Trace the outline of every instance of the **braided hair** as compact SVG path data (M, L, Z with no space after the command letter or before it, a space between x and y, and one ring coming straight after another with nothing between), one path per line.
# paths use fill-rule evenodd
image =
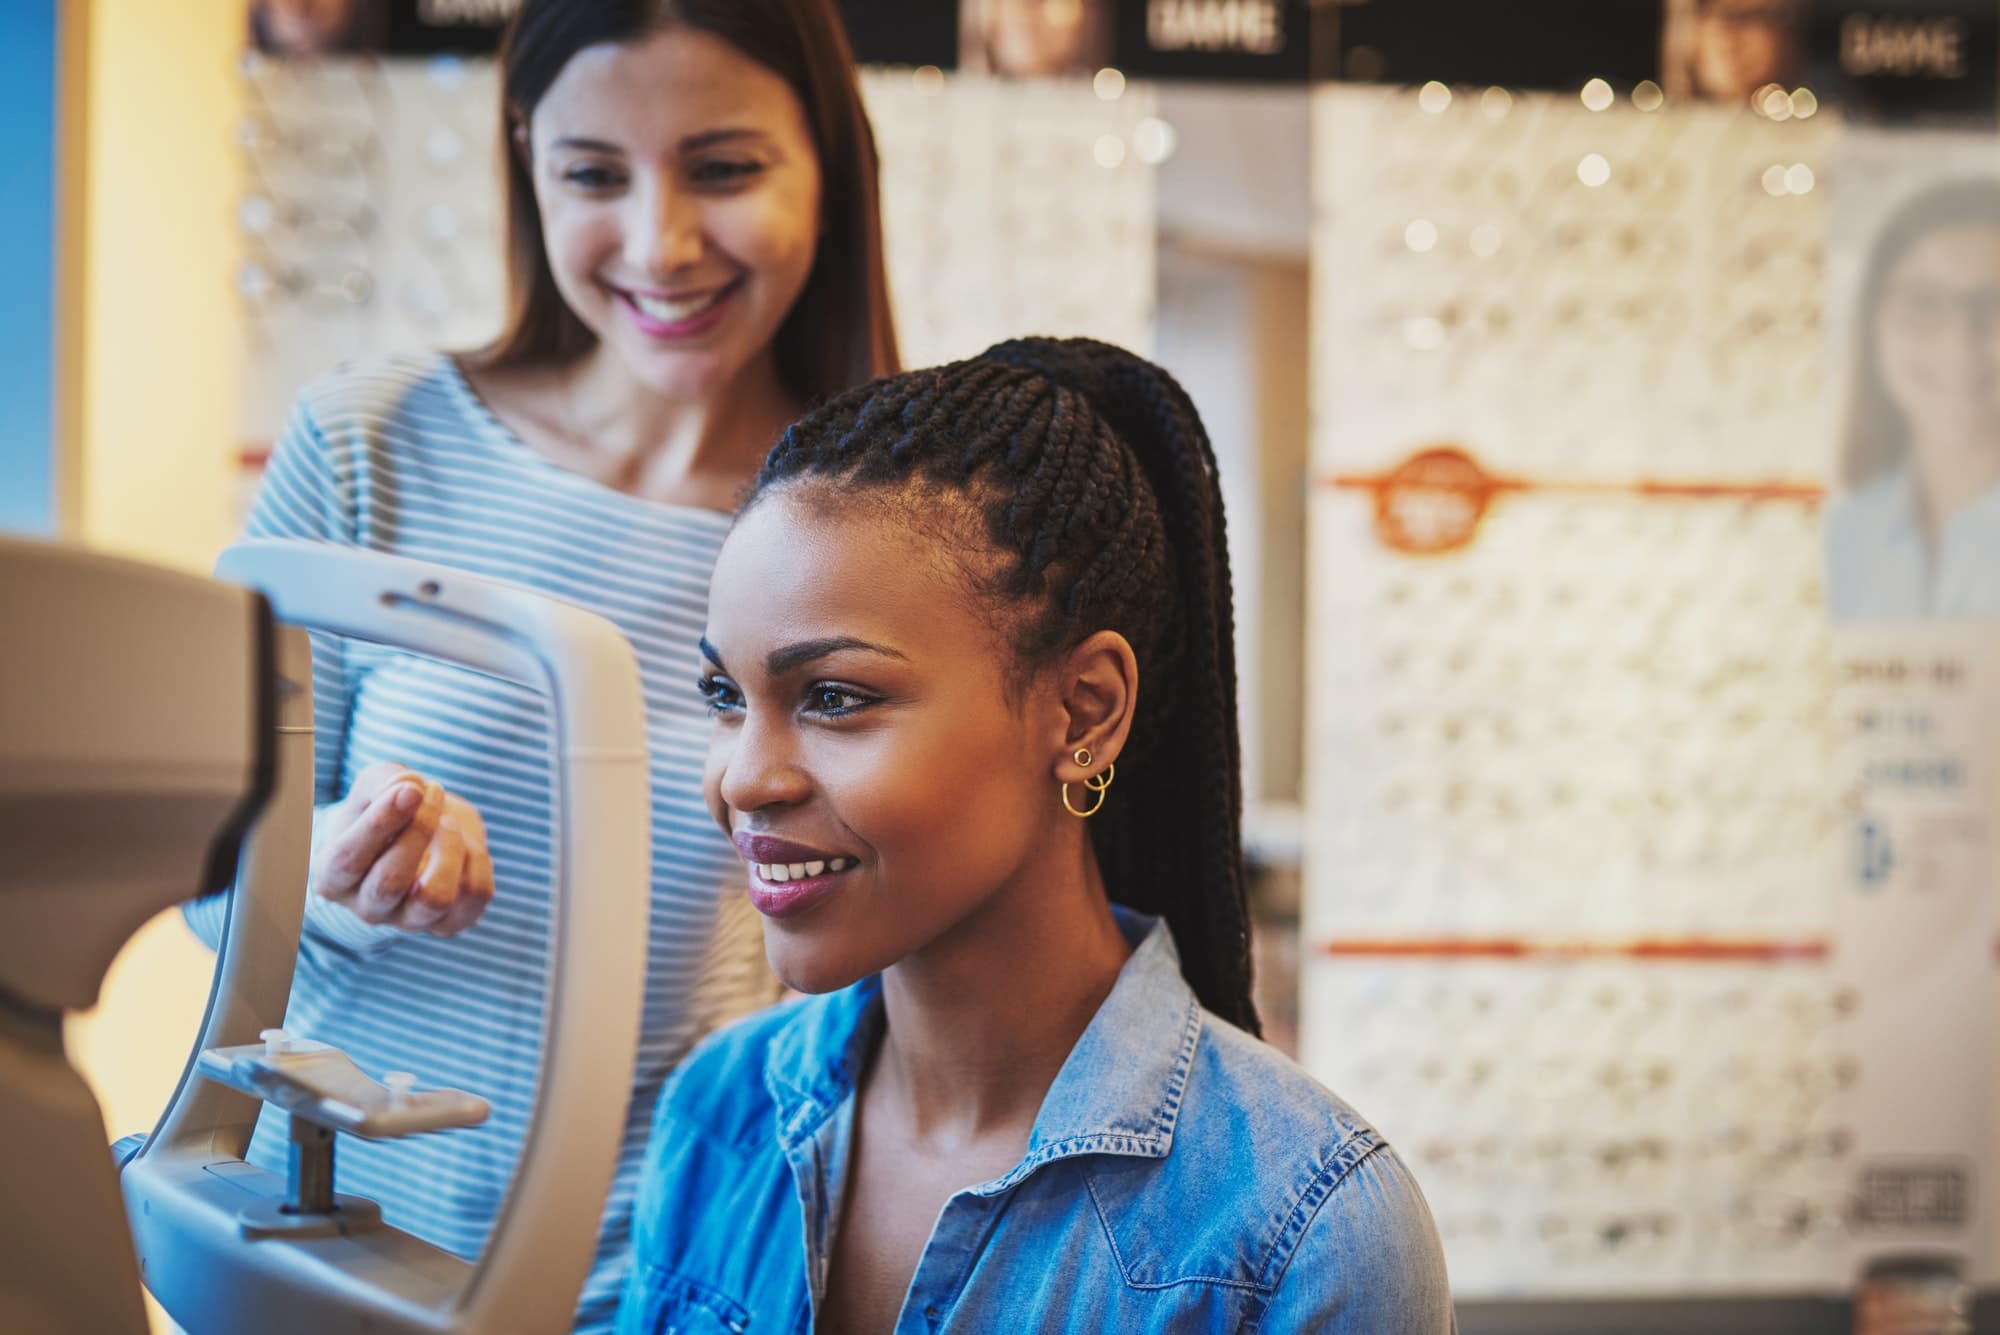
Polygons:
M811 479L839 486L845 499L878 498L943 539L954 525L983 525L984 544L957 539L943 548L1001 614L1018 677L1026 677L1102 629L1116 630L1132 644L1143 682L1116 792L1089 828L1110 898L1169 923L1188 982L1206 1008L1254 1034L1260 1030L1251 995L1230 579L1215 458L1187 393L1160 367L1095 340L1030 338L1001 343L974 359L877 380L831 399L789 428L753 481L744 509L778 488Z

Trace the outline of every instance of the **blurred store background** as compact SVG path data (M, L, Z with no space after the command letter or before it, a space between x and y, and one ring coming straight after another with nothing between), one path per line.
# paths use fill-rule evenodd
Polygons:
M1930 0L963 0L848 0L881 155L889 275L907 362L944 361L1016 333L1092 334L1151 353L1183 379L1215 436L1230 508L1262 1001L1271 1037L1395 1136L1438 1214L1467 1331L1935 1331L2000 1328L2000 1121L1994 1059L2000 775L2000 2ZM508 1L12 0L0 28L10 189L0 524L203 571L229 539L297 388L349 357L481 343L502 313L493 43ZM208 958L171 914L134 941L74 1039L117 1134L147 1126L179 1073L207 991Z

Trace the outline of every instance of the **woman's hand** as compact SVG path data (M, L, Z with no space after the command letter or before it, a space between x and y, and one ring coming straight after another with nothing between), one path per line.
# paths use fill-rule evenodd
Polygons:
M494 893L493 869L483 820L469 803L401 765L383 761L360 771L347 797L327 811L311 870L312 892L347 906L362 921L449 936L471 927L484 912Z

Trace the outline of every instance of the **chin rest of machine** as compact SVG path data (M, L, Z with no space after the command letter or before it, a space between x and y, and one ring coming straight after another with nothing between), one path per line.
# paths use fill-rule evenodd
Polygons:
M337 1131L383 1140L480 1124L491 1111L485 1099L452 1089L416 1091L414 1075L391 1071L379 1082L367 1076L342 1049L274 1029L262 1031L262 1043L209 1048L201 1052L196 1070L202 1077L255 1096L290 1115L290 1151L285 1197L280 1201L256 1190L265 1173L240 1162L212 1165L207 1171L236 1182L260 1197L241 1211L239 1221L245 1238L352 1234L381 1226L380 1210L374 1201L334 1191L334 1162Z

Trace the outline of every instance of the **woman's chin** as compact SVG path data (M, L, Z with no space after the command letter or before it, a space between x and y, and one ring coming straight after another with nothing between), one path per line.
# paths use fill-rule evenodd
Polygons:
M703 402L723 391L731 382L738 367L728 359L708 350L692 350L663 352L655 350L648 355L635 355L626 359L634 380L645 389L661 399L678 402Z
M774 974L791 991L809 995L820 995L840 990L879 970L859 961L847 952L833 951L807 943L779 939L779 934L767 925L765 936L767 960Z
M613 356L617 374L627 381L631 389L671 402L702 402L726 389L743 366L743 358L727 346L716 342L689 342L682 344L644 338L633 330L614 325L606 329L601 323L592 330L598 337L598 347Z

